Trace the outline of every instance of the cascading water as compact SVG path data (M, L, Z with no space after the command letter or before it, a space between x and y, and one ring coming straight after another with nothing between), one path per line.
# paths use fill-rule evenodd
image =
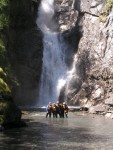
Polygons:
M40 5L38 15L37 24L43 33L43 62L41 79L40 86L39 95L38 106L45 105L50 101L52 102L56 102L58 99L60 92L61 88L65 85L66 79L67 66L65 62L65 51L64 44L61 44L59 39L62 38L60 34L57 31L57 26L54 19L54 0L42 0Z

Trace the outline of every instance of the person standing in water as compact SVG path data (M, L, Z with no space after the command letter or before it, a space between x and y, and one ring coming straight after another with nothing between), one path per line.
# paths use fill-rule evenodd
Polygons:
M57 118L57 108L55 102L54 104L53 102L52 107L53 118Z
M65 117L68 118L68 107L66 103L64 102L63 101L63 105L64 113Z
M48 114L50 119L51 117L52 110L52 106L51 102L49 102L46 108L46 119L48 116Z
M61 116L61 109L60 102L58 100L56 103L56 111L57 115L59 115L60 118Z

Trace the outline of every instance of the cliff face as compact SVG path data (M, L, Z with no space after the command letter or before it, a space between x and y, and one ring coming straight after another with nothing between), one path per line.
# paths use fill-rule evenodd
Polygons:
M88 69L87 67L87 71L86 74L87 78L84 81L83 87L78 95L82 95L82 99L83 104L87 103L87 106L98 105L96 104L102 103L106 109L109 109L108 105L106 105L106 100L109 96L112 100L113 86L112 87L113 79L113 71L112 67L113 61L113 51L112 53L113 45L113 29L112 31L113 25L112 26L113 17L113 13L112 4L109 8L109 9L106 16L105 13L105 8L107 12L108 7L106 6L111 2L109 1L96 1L96 0L92 2L88 1L87 0L87 4L84 8L84 3L80 3L80 10L77 11L82 11L82 13L84 13L82 20L82 31L83 35L80 41L78 51L81 55L85 50L88 54L88 60L90 64ZM106 19L102 21L102 17L106 17ZM101 106L100 109L101 111Z
M22 105L34 105L38 96L38 87L40 78L42 61L42 35L36 24L37 11L40 1L37 2L29 0L22 0L18 2L14 0L10 2L10 20L9 35L8 56L10 60L12 67L13 70L19 84L13 91L14 100L15 100L17 104Z
M113 11L112 7L113 3L108 0L89 0L76 0L68 1L64 0L66 1L62 1L64 5L65 9L70 2L71 9L69 9L69 13L73 13L72 17L73 17L72 22L70 18L70 20L63 24L64 29L63 32L66 32L67 29L70 36L77 40L77 36L76 38L75 35L79 35L79 42L75 44L76 50L76 55L78 59L76 65L77 70L77 74L76 75L80 77L75 79L75 89L73 86L73 90L68 94L68 97L69 103L75 103L73 104L79 103L85 107L89 107L97 105L100 110L104 108L108 110L108 109L112 109L111 105L113 105L113 103L109 100L112 99L113 87L112 82L113 84L113 67L112 69L113 61L113 51L112 53L113 45L113 27L112 23L113 19ZM74 23L73 21L75 20L75 22L74 27L70 26ZM71 34L71 31L74 31L74 34ZM101 103L103 106L99 106ZM71 24L69 27L67 25ZM76 84L77 80L79 82ZM73 6L74 4L74 8L73 10ZM77 89L79 89L79 93L78 91ZM62 25L61 28L62 30Z

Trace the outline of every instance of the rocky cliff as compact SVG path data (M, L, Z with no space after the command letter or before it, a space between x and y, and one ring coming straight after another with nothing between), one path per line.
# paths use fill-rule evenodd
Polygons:
M87 50L89 62L90 64L88 69L87 70L86 74L87 78L83 81L85 81L81 90L79 94L81 95L82 93L82 103L88 106L90 106L90 112L94 111L98 112L102 112L113 111L110 109L112 109L111 105L109 101L111 99L112 102L113 85L112 87L113 79L113 71L112 67L113 59L113 54L112 50L113 46L113 29L112 31L113 25L112 26L113 16L113 8L112 10L113 0L112 3L109 0L105 1L98 1L94 0L96 1L87 1L87 7L85 6L84 8L84 3L81 3L81 10L84 14L83 18L82 19L82 29L83 35L80 41L79 46L79 53L82 53Z
M75 75L75 84L72 90L68 95L68 99L69 103L74 104L79 104L85 107L88 107L90 112L94 113L98 112L103 113L107 115L112 117L113 105L113 97L112 99L113 91L113 70L112 66L113 62L113 51L112 53L113 45L113 23L112 25L113 17L113 1L107 0L73 0L69 1L64 0L58 2L62 8L62 12L60 9L59 22L61 32L65 32L68 31L67 35L71 37L72 40L79 43L75 43L75 49L77 60L75 65L77 69L77 73ZM65 17L65 19L62 18ZM78 91L79 88L79 93Z

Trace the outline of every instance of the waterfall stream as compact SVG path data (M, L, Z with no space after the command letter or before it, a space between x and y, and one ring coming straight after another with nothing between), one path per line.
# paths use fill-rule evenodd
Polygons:
M54 19L54 0L42 0L40 5L39 7L37 23L38 26L41 30L43 34L43 61L41 79L40 84L39 95L38 106L45 105L50 101L52 102L52 103L57 101L60 93L61 88L65 85L66 82L67 66L65 62L65 44L61 42L62 37L60 33L57 32L57 24Z

